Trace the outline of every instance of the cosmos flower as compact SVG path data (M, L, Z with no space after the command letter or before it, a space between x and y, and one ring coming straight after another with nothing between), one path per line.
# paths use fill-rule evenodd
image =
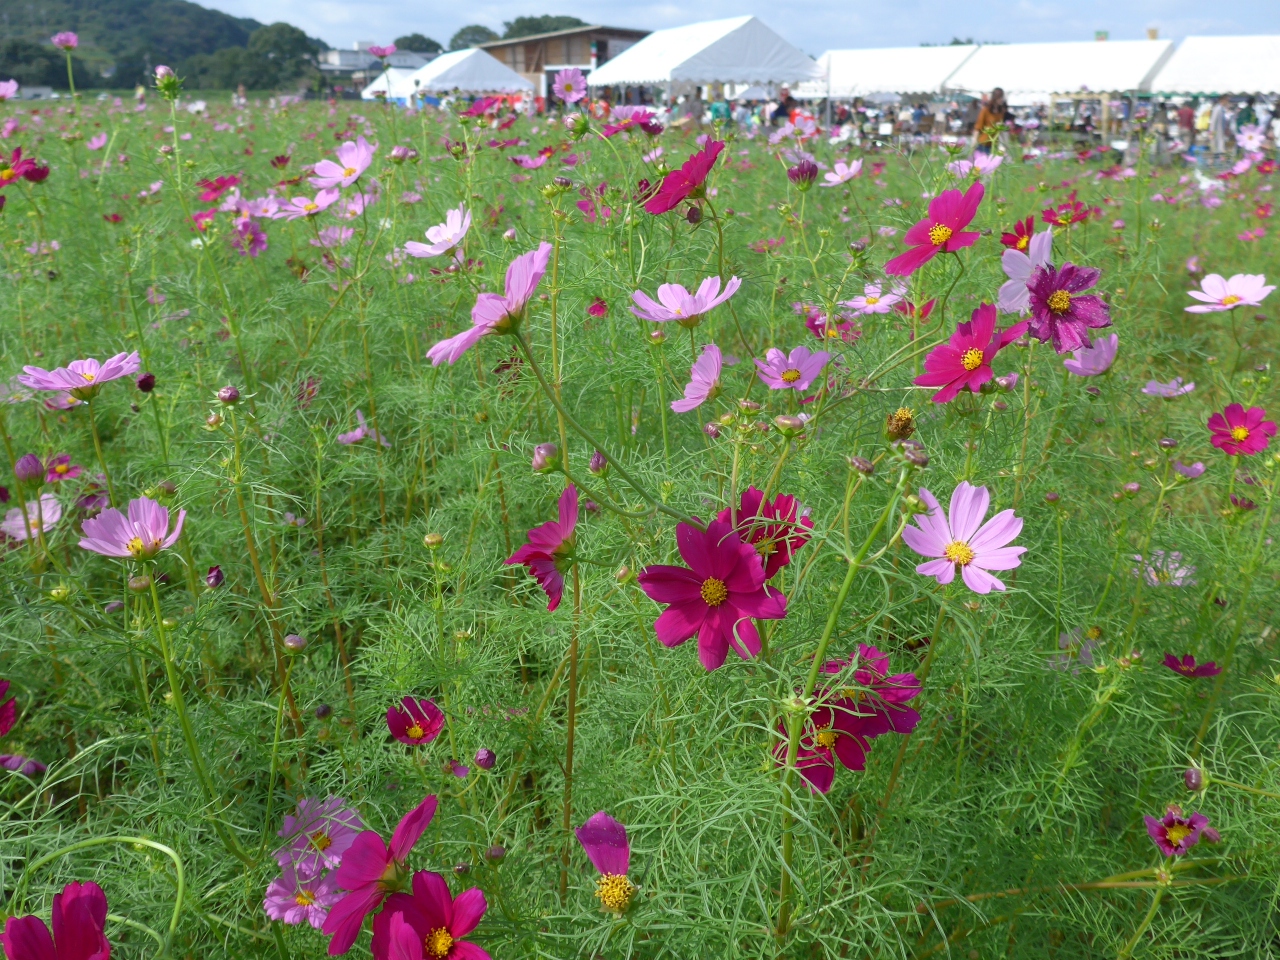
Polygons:
M1150 562L1144 563L1142 555L1135 555L1134 560L1143 565L1142 570L1146 584L1153 587L1167 586L1180 587L1195 584L1196 567L1183 563L1183 555L1177 551L1167 552L1158 549L1152 551ZM1140 571L1134 569L1135 575Z
M935 347L924 360L925 373L915 378L915 385L942 388L932 397L933 403L945 403L955 398L965 387L976 394L982 385L994 377L991 362L999 351L1026 332L1029 321L1022 321L1003 331L996 331L997 310L991 304L983 304L972 312L971 321L960 323L948 342Z
M19 774L26 777L33 778L46 772L48 767L40 761L17 754L5 754L0 756L0 769L5 769ZM36 960L44 960L44 956L42 955Z
M1082 669L1092 668L1095 663L1094 652L1100 645L1101 631L1096 627L1091 627L1087 630L1078 626L1067 632L1059 634L1058 646L1062 652L1051 656L1049 666L1056 670L1070 670L1073 675L1079 675Z
M862 159L856 159L847 164L842 161L837 161L833 172L824 173L824 182L818 185L822 187L835 187L849 182L860 174L863 164Z
M65 454L52 458L45 466L45 482L50 483L55 483L79 477L84 469L80 465L72 465L70 456Z
M280 206L272 218L292 220L316 216L339 199L340 193L336 188L320 190L312 200L305 197L294 197L285 204Z
M295 865L303 876L311 876L325 869L333 869L339 866L344 854L365 827L357 810L346 807L344 798L331 796L323 801L304 796L298 803L295 814L285 815L278 835L286 840L285 846L275 852L275 857L282 867L287 863Z
M1026 253L1021 246L1015 245L1004 251L1001 258L1002 267L1008 279L1001 287L997 296L997 305L1002 313L1024 313L1029 309L1030 297L1028 285L1037 267L1051 267L1053 233L1047 230L1029 236Z
M1090 208L1077 199L1077 191L1073 190L1063 202L1054 207L1045 208L1042 212L1042 220L1047 224L1065 228L1088 219L1089 217L1101 213L1098 207Z
M354 233L354 228L333 225L320 230L316 236L309 240L311 245L325 249L333 249L343 246L350 240Z
M680 168L667 174L656 192L643 206L649 214L659 215L674 209L687 198L701 198L706 179L725 145L723 141L708 141L704 148L691 156Z
M658 289L657 303L641 290L634 291L632 312L642 319L660 323L674 321L686 328L696 327L701 321L703 316L732 297L741 285L741 279L733 275L725 285L724 291L720 292L720 277L715 276L704 279L696 292L691 294L683 285L670 283L661 285Z
M1028 251L1030 242L1035 233L1034 228L1035 221L1033 216L1029 216L1023 221L1015 221L1014 232L1003 232L1001 238L1001 242L1005 247L1024 252Z
M34 390L49 391L66 391L79 400L91 400L104 383L134 374L140 367L139 354L135 351L131 353L120 353L102 362L92 358L73 361L65 367L58 367L51 371L35 366L23 366L24 373L17 378L19 383Z
M78 36L75 32L65 31L54 34L50 41L54 46L65 51L69 51L78 48Z
M1200 477L1205 472L1206 468L1205 464L1198 461L1190 465L1186 464L1179 460L1175 459L1172 463L1172 467L1175 472L1188 479L1194 479Z
M7 918L0 942L9 960L109 960L112 948L105 935L108 905L105 893L95 882L70 882L53 899L51 918L53 934L41 919L33 915Z
M347 141L336 149L337 162L328 159L324 159L316 163L313 176L308 179L311 184L321 189L346 188L355 182L371 164L376 148L368 143L364 137L360 135L355 142Z
M417 258L427 258L442 255L451 255L460 262L463 258L462 242L471 225L471 213L461 204L458 208L447 211L445 223L427 228L426 235L431 244L424 244L414 241L407 241L404 246L406 253Z
M510 160L518 166L524 169L537 169L546 163L549 155L545 154L540 154L535 158L525 154L511 156Z
M742 540L752 546L763 560L766 580L771 578L783 567L789 564L796 551L806 543L814 524L807 510L802 510L796 498L790 495L779 494L771 501L765 500L762 492L753 485L741 494L736 516L726 507L716 516L719 522L732 525Z
M1060 269L1049 266L1036 267L1027 286L1032 317L1028 333L1042 342L1050 342L1059 354L1091 345L1088 330L1111 326L1111 319L1107 304L1098 296L1080 292L1094 287L1100 275L1099 270L1066 263Z
M864 285L864 293L840 304L853 310L853 315L886 314L903 300L903 294L897 288L888 293L883 293L881 284L873 283Z
M1021 533L1023 522L1011 509L1003 511L983 524L990 500L988 489L962 481L953 491L948 517L944 516L937 500L929 490L920 488L920 497L929 509L926 514L917 515L913 523L903 529L903 540L916 552L932 559L915 567L918 574L935 577L940 585L950 584L958 569L966 585L976 593L982 594L1005 589L1004 583L990 574L988 570L1009 570L1020 565L1020 555L1026 551L1026 547L1006 545Z
M263 908L269 918L280 921L288 925L298 925L305 921L316 929L321 929L328 915L329 909L342 897L333 874L301 874L290 861L281 864L282 875L272 881L266 891Z
M960 160L949 163L946 168L957 177L964 178L975 172L980 177L990 176L1003 162L1003 157L995 155L976 153L972 160Z
M1197 812L1193 812L1189 817L1184 816L1180 807L1176 805L1168 805L1164 818L1158 819L1148 815L1144 817L1149 836L1164 856L1170 857L1187 853L1202 837L1216 843L1220 838L1218 832L1209 825L1208 818Z
M22 508L13 508L7 511L4 519L0 524L0 532L10 539L17 541L24 541L30 537L38 537L40 532L49 532L60 521L62 514L62 506L52 493L43 493L38 500L28 501L25 505L25 516Z
M1169 399L1191 393L1195 388L1196 384L1192 382L1184 384L1179 376L1168 383L1164 383L1154 380L1149 381L1140 391L1144 394Z
M0 81L0 102L4 102L13 99L17 95L20 84L15 80L8 80L4 81Z
M169 531L169 510L146 496L129 501L126 515L113 507L82 523L84 537L78 542L81 548L106 556L139 560L149 559L176 542L181 533L186 511L180 509L173 530Z
M380 59L384 59L390 56L396 52L397 46L393 43L384 46L376 45L369 45L367 48L368 52L373 56Z
M238 221L230 238L231 245L243 256L249 256L255 258L265 251L268 246L268 239L266 234L254 220L248 218Z
M691 367L689 383L685 386L683 399L672 401L670 406L673 411L679 413L690 412L708 400L718 395L720 391L720 377L722 366L722 355L720 349L713 343L704 346L699 357Z
M523 564L548 596L548 612L557 609L562 598L564 586L564 575L572 563L572 554L575 543L575 530L578 517L579 498L576 486L569 484L562 493L558 502L559 518L542 524L528 531L528 541L504 562L509 565Z
M600 901L602 910L619 915L626 911L637 888L628 878L630 855L630 846L625 826L601 809L575 831L575 835L600 875L597 880L595 895Z
M357 408L356 412L357 426L354 430L338 434L337 439L338 443L345 445L352 445L368 437L373 437L383 446L387 448L391 447L391 442L385 436L368 424L361 410Z
M211 180L206 178L197 181L197 186L202 188L198 198L201 202L210 203L219 201L226 193L239 185L242 179L238 176L219 176Z
M1064 360L1063 365L1072 374L1083 377L1095 376L1106 372L1114 362L1118 349L1118 335L1114 333L1106 337L1095 339L1091 347L1082 347L1073 351L1073 358Z
M953 252L973 245L981 235L976 231L964 231L975 215L984 195L984 186L976 181L963 195L957 190L946 190L930 202L927 217L918 222L907 231L904 241L911 249L888 262L884 268L887 275L908 276L942 252Z
M1229 404L1222 412L1212 414L1207 424L1211 434L1211 443L1229 456L1256 455L1268 446L1269 438L1276 434L1276 423L1265 419L1265 410L1260 407L1251 407L1246 411L1240 403Z
M1236 274L1226 280L1219 274L1209 274L1202 280L1201 289L1188 291L1188 295L1203 303L1186 307L1184 311L1194 313L1205 313L1226 311L1242 307L1256 307L1275 289L1275 285L1267 285L1265 275Z
M0 737L7 735L12 729L16 721L16 698L10 696L7 700L3 699L9 691L11 681L0 679L0 702L0 723Z
M414 746L429 743L438 737L445 723L444 714L432 700L426 698L418 699L407 696L402 699L399 707L392 705L387 709L387 726L393 737L403 743Z
M742 659L750 659L760 652L760 638L752 619L780 619L786 616L786 596L765 586L764 566L755 548L743 542L729 524L716 519L703 531L682 522L677 527L677 544L681 557L688 566L650 565L639 574L638 583L650 599L668 606L653 624L659 641L669 647L677 646L697 635L700 661L708 671L721 667L731 646Z
M552 249L551 244L542 242L537 249L513 259L506 273L504 294L485 292L480 293L472 310L472 326L455 336L439 341L426 354L435 367L445 362L453 364L482 337L489 334L512 332L522 320L527 305L545 273Z
M563 101L570 104L578 102L586 96L587 89L586 80L581 70L575 67L570 67L556 73L552 87L554 94Z
M1221 673L1221 669L1213 660L1198 665L1194 655L1188 654L1180 658L1170 653L1166 653L1163 662L1166 667L1184 677L1193 678L1212 677Z
M832 355L824 351L812 353L805 346L797 346L788 354L776 348L771 348L767 351L765 360L754 359L760 380L774 390L790 389L804 392L821 374Z
M485 914L488 904L483 892L474 886L453 898L444 877L436 872L420 871L413 875L410 894L396 893L389 897L385 910L374 920L372 950L374 960L491 960L489 953L462 938L473 931Z

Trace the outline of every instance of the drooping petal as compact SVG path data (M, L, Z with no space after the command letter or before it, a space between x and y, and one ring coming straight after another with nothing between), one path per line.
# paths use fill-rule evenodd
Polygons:
M429 795L415 808L404 816L395 829L389 847L390 854L396 861L404 861L433 818L437 807L437 796Z

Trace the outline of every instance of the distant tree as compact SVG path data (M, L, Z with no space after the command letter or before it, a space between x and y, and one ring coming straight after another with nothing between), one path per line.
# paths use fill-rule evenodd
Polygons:
M278 22L255 31L249 38L246 53L272 62L280 79L291 79L302 74L308 65L313 64L318 51L315 44L302 30L282 22Z
M459 50L477 46L484 43L500 39L499 35L485 26L475 24L462 27L450 40L450 50Z
M579 27L588 26L586 22L572 16L544 15L538 16L520 16L509 22L504 22L504 33L502 39L511 39Z
M67 85L66 63L63 52L47 44L41 44L26 40L8 40L0 43L0 80L15 79L23 86L50 86L64 90ZM73 74L77 88L88 88L102 83L95 72L89 70L78 57L73 57Z
M442 46L435 40L416 32L395 39L394 44L398 49L427 54L438 53L442 51Z

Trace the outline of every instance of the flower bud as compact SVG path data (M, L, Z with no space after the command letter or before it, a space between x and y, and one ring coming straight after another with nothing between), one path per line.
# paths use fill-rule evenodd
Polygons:
M796 185L799 190L804 191L808 190L816 179L818 172L818 167L814 161L805 159L795 166L788 169L787 174L789 180Z
M147 591L151 586L151 578L146 575L138 575L130 578L128 582L128 588L131 592L140 593Z
M471 869L470 863L460 862L453 867L454 874L458 876L464 876L470 873Z
M652 346L658 346L666 342L667 336L665 332L659 329L652 331L649 335L649 340Z
M563 190L571 188L573 184L569 178L562 176L557 176L553 178L552 183Z
M212 412L206 419L205 424L208 429L215 430L219 428L224 423L224 418L218 412Z
M588 468L590 473L597 476L602 476L607 472L608 466L608 459L601 451L595 450L590 459Z
M158 65L155 69L154 74L157 82L173 77L175 75L173 69L165 65Z
M500 845L495 844L488 849L485 854L486 859L495 863L502 861L505 857L507 853L506 849Z
M154 373L149 372L145 372L137 378L136 383L137 389L144 393L149 393L154 389L156 382L156 377Z
M619 583L623 583L627 582L633 578L632 571L625 565L621 565L615 574L615 578Z
M1019 375L1016 373L1011 373L1006 375L996 378L996 382L1002 392L1009 392L1013 390L1018 381Z
M19 458L14 465L14 473L17 480L21 483L26 483L40 480L44 474L44 468L39 458L31 452Z
M403 145L395 145L391 150L389 155L390 161L398 165L406 161L409 156L409 148Z
M283 643L286 650L292 654L300 654L305 651L308 645L308 640L300 635L294 634L290 634L285 636Z
M685 216L686 221L692 225L697 225L702 220L702 213L701 208L695 205L691 205L688 209Z
M424 545L428 548L434 550L440 547L443 542L443 537L440 533L428 532L423 539Z
M707 436L713 439L718 439L721 433L719 425L714 422L709 422L704 425L703 430Z
M922 444L917 441L904 440L895 445L901 455L909 464L919 468L927 467L929 463L929 458Z
M496 762L496 754L492 751L486 748L481 748L476 752L474 760L475 764L482 769L487 770L492 769Z
M323 720L332 715L333 710L332 706L326 703L321 703L314 709L314 714L317 719Z
M761 405L757 402L743 399L739 401L738 405L741 410L748 413L752 413L761 410Z
M223 585L225 581L225 577L219 565L213 565L208 570L205 580L206 584L209 589L215 589Z
M1045 503L1056 504L1060 501L1060 495L1055 491L1049 491L1044 496Z
M103 609L105 614L112 614L117 613L124 609L124 602L117 600L107 602Z
M1163 438L1158 441L1158 446L1162 449L1167 450L1171 450L1176 448L1178 444L1178 440L1171 438Z
M1133 496L1137 494L1141 488L1141 485L1137 482L1130 482L1123 485L1123 490L1126 495Z
M1190 767L1184 771L1183 779L1187 790L1193 792L1198 792L1204 789L1205 785L1203 772L1199 769L1195 767Z
M70 589L64 584L59 584L49 591L50 599L56 602L64 602L70 595Z
M869 476L875 473L875 466L873 462L861 456L851 456L847 458L849 466L864 475Z
M225 405L233 405L239 402L240 398L240 392L235 386L227 385L220 389L217 394L218 400Z
M504 232L503 235L504 240L509 241L514 241L516 238L516 232L515 228L510 228Z
M557 445L553 443L544 443L535 446L532 462L532 468L535 473L547 473L559 469L560 459Z
M789 438L796 436L804 431L805 422L801 417L792 415L779 415L774 418L774 424L782 435Z

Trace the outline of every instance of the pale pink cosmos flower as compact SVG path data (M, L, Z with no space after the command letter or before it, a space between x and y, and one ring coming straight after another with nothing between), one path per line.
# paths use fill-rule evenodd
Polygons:
M720 391L720 376L722 368L722 353L716 344L707 344L691 368L691 380L685 387L683 399L671 402L670 406L673 411L679 413L690 412L708 400L714 398Z
M1158 549L1152 551L1150 561L1144 564L1142 554L1134 555L1134 560L1142 565L1142 573L1147 584L1154 587L1165 586L1179 587L1196 584L1195 576L1196 567L1183 562L1183 555L1177 551L1166 552ZM1139 569L1133 569L1134 576L1139 574Z
M540 154L536 157L532 157L526 154L515 155L510 158L512 162L524 169L536 169L544 165L547 161L548 155L544 154Z
M774 390L791 389L799 391L807 390L832 357L830 353L823 351L812 353L804 346L798 346L787 354L776 348L771 348L767 351L765 360L754 359L760 380Z
M1265 145L1266 136L1264 128L1258 125L1242 125L1236 135L1236 140L1241 149L1249 152L1262 150Z
M316 216L337 201L340 195L338 189L325 189L319 191L313 200L304 196L293 198L279 208L272 218L292 220Z
M18 379L19 383L34 390L68 392L78 400L89 400L95 395L102 384L131 375L140 368L139 354L135 351L127 354L122 352L102 362L92 358L73 361L65 367L56 368L52 371L29 365L23 368L24 372Z
M947 169L958 177L963 178L968 176L975 171L979 177L991 175L1003 162L1003 157L977 153L972 160L959 160L948 164Z
M1026 551L1025 547L1006 545L1020 534L1024 522L1011 509L1003 511L984 524L983 520L989 507L990 498L988 490L962 481L953 492L948 516L944 516L937 500L929 490L921 488L918 494L930 510L915 517L915 523L904 528L903 539L915 552L932 559L915 567L920 575L935 577L939 584L951 584L958 568L966 585L978 594L1005 590L1005 584L987 571L1013 569L1020 565L1020 555Z
M660 323L674 321L687 328L697 326L704 315L733 296L740 287L741 279L735 276L730 278L721 294L719 277L709 277L703 280L696 293L692 294L681 284L663 284L658 289L658 303L638 289L632 294L636 306L630 308L634 314L642 319Z
M1092 346L1074 350L1072 358L1063 361L1064 367L1074 375L1084 377L1095 376L1106 372L1114 362L1118 349L1118 335L1113 333L1107 337L1101 337L1094 339Z
M106 133L102 133L90 138L86 143L86 147L91 151L96 151L101 149L107 145L108 138Z
M560 71L555 75L552 89L556 96L566 103L576 103L586 95L586 80L581 70L575 67L571 67Z
M336 150L337 162L326 159L320 161L315 165L314 176L308 178L314 186L322 188L348 187L357 180L370 165L377 147L367 142L363 135L354 142L346 141Z
M9 509L0 525L0 532L10 539L17 541L24 541L31 537L38 536L38 532L49 532L61 519L62 509L60 504L53 494L45 493L37 500L28 501L25 505L25 516L22 508Z
M426 235L431 244L424 244L414 241L407 241L404 246L406 253L417 258L428 258L443 255L453 255L460 263L463 257L462 242L470 228L472 220L471 213L461 204L458 208L447 211L445 223L427 228Z
M856 159L851 163L847 164L842 161L837 161L833 172L824 173L824 183L819 184L820 187L834 187L849 182L860 174L864 162L860 159Z
M510 265L506 274L504 295L488 292L480 293L472 310L472 326L456 335L436 343L427 353L434 367L446 362L453 364L482 337L488 334L510 332L523 318L527 304L545 273L552 249L552 245L542 241L537 249L517 257Z
M354 235L354 229L349 227L330 226L319 231L318 235L309 241L311 245L327 249L331 249L343 246Z
M271 882L266 891L263 908L269 918L280 921L288 925L297 925L306 922L316 929L322 929L330 908L344 896L338 889L335 876L331 873L321 876L300 874L290 861L281 865L282 874Z
M1033 234L1026 252L1011 248L1004 251L1001 259L1003 270L1010 279L999 288L997 304L1002 313L1026 313L1030 307L1030 294L1027 286L1036 268L1052 265L1052 230L1046 230Z
M389 448L392 442L375 429L367 424L364 416L361 410L357 409L356 414L358 425L355 429L349 432L341 433L336 437L339 444L348 445L354 444L368 437L374 438L385 447Z
M1275 289L1275 285L1266 285L1266 275L1235 274L1227 280L1217 274L1209 274L1203 279L1200 290L1189 290L1188 295L1203 303L1184 308L1186 312L1199 313L1221 312L1241 307L1256 307Z
M50 42L55 46L65 51L69 51L78 47L78 36L75 32L67 31L55 33Z
M186 514L185 510L179 510L176 523L170 532L168 509L145 496L129 501L126 514L114 508L106 509L100 514L83 522L82 529L84 536L78 543L81 548L106 556L122 558L149 559L176 542L181 533Z
M841 306L850 307L853 311L853 316L888 313L893 306L903 300L902 288L896 286L888 293L884 293L880 283L871 283L864 286L864 294L856 296L849 300L841 302Z
M1144 394L1169 399L1190 393L1195 389L1196 383L1192 382L1184 384L1180 377L1176 377L1167 384L1154 380L1149 381L1140 391Z
M15 80L8 80L0 82L0 103L12 99L17 95L19 88L19 83Z

